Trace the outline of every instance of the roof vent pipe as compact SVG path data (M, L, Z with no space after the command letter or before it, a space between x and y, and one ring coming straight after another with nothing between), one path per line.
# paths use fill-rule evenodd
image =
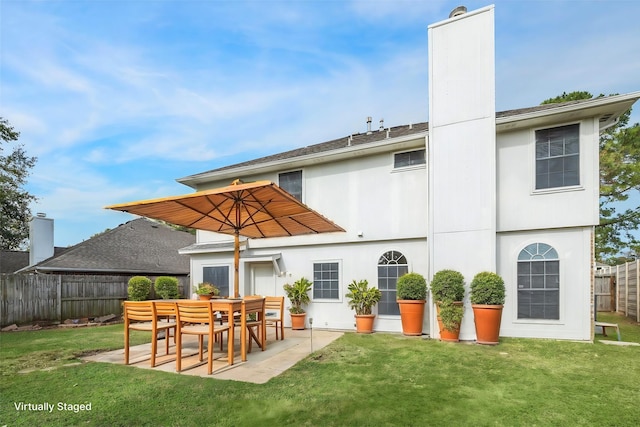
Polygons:
M369 116L367 118L367 134L371 134L372 133L371 128L372 118L373 117Z
M467 8L464 6L459 6L454 9L453 9L449 15L449 18L453 18L464 14L467 13Z
M384 129L384 120L382 117L379 122L379 131L385 130Z

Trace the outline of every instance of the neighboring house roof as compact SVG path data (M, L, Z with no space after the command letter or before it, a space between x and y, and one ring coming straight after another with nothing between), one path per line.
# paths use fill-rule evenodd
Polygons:
M27 266L29 263L29 251L0 251L0 274L9 274L14 272L22 268Z
M0 274L10 274L26 267L29 265L29 251L0 251ZM54 247L54 257L63 253L69 248L63 247Z
M53 257L27 269L26 271L92 273L171 275L188 274L190 269L189 256L179 255L178 250L195 243L195 236L187 232L177 230L167 225L145 218L138 218L93 237L70 248L61 255Z
M195 188L198 184L205 183L209 178L214 179L228 172L240 171L272 164L279 164L298 159L347 150L355 150L364 146L374 146L379 143L392 139L396 140L405 137L427 135L429 127L428 121L415 124L390 127L363 133L357 133L340 138L279 153L211 170L181 178L176 181ZM601 115L601 128L614 122L620 114L624 113L640 96L640 91L629 94L595 98L558 103L540 105L531 107L496 112L496 122L500 130L508 130L520 126L518 122L525 126L534 126L545 120L552 115L564 115L568 121L580 118L576 111L582 111L586 114Z

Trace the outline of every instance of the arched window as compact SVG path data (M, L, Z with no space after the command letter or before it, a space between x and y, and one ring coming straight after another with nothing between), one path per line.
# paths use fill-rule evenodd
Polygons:
M378 287L382 294L382 298L378 304L378 314L383 315L399 315L399 307L396 301L396 289L397 279L408 272L408 266L407 261L404 255L397 251L388 251L379 258L378 265Z
M517 273L518 301L518 319L559 319L559 261L557 251L549 245L544 243L535 243L529 245L522 250L518 257Z

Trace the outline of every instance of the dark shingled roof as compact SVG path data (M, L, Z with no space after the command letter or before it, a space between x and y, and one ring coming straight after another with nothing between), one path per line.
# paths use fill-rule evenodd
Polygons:
M392 127L365 133L359 133L332 140L263 157L239 163L218 168L186 177L181 180L187 180L212 173L221 172L227 170L273 162L276 161L296 158L318 153L328 152L353 146L369 144L387 139L387 131L390 138L394 138L416 134L424 132L428 130L428 122L423 122L410 125L404 125ZM496 118L514 116L556 108L568 105L581 103L590 100L578 100L561 103L547 104L531 107L504 111L496 113Z
M138 218L69 248L62 255L48 259L31 268L33 269L50 272L56 271L84 273L133 273L155 275L162 274L171 275L188 274L190 270L189 257L178 253L179 249L192 245L195 241L195 236L187 232L177 230L164 224L145 218Z
M29 265L29 251L0 251L0 273L5 274L9 274L26 267ZM54 247L54 257L63 253L69 248L61 247Z
M29 263L29 251L0 251L0 273L5 274L12 273L22 268L26 267Z
M417 123L417 124L397 126L383 129L382 131L375 130L369 133L359 133L333 140L295 149L280 153L235 164L192 175L186 178L193 178L211 173L216 172L275 161L282 160L341 149L351 146L355 146L368 144L386 139L387 131L389 132L389 138L395 138L425 132L428 128L428 122Z

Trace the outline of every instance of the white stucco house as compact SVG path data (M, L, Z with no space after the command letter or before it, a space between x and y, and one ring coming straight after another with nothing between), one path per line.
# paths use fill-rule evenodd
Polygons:
M429 122L381 128L180 178L180 182L199 191L228 185L233 179L273 181L318 212L344 228L347 232L243 241L240 259L240 294L284 295L282 286L305 276L314 282L307 318L313 318L313 327L351 330L355 324L345 296L347 283L365 278L383 292L374 327L377 331L401 331L398 307L395 301L395 280L405 272L415 271L429 278L444 267L461 271L468 284L478 271L495 271L504 278L507 288L501 328L501 336L592 340L592 279L594 227L599 221L598 145L600 132L612 124L640 98L640 92L495 113L494 9L491 5L429 26L429 100ZM192 282L209 281L228 288L233 269L233 239L229 236L198 230L197 242L179 252L190 256ZM475 340L472 311L467 301L460 339ZM428 300L424 331L434 337L439 336L432 301Z

